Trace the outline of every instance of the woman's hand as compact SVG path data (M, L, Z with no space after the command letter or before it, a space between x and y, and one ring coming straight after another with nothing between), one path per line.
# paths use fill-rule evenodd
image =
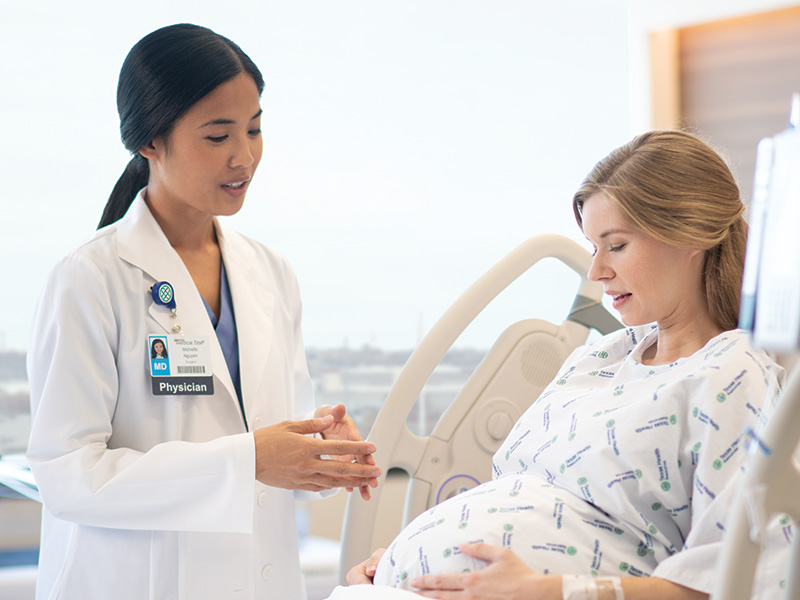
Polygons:
M349 585L366 584L372 584L373 580L379 561L385 552L385 548L378 548L368 559L349 570L346 576L347 581Z
M353 440L340 437L333 439L317 439L308 434L322 433L333 427L342 433L348 430L346 426L336 425L336 415L330 414L322 417L303 421L286 421L258 429L254 433L256 452L256 478L264 484L279 488L318 491L336 487L363 488L376 483L381 471L375 466L371 456L376 450L374 444L362 441L360 436ZM339 460L324 459L325 455Z
M412 579L410 583L413 590L422 596L444 600L492 599L503 600L531 599L542 600L562 600L560 576L534 574L511 550L482 543L460 545L460 550L468 556L486 561L490 564L485 568L475 572L423 576Z
M316 409L315 417L319 418L332 415L334 420L330 427L321 432L323 439L332 440L363 441L354 421L347 413L344 405L338 405L334 407L328 406L321 406ZM331 456L330 459L346 462L356 462L360 464L374 466L375 462L371 454L361 455L347 455ZM359 486L360 494L364 500L369 500L371 496L369 488L374 488L378 486L377 478L370 478L366 485ZM353 487L347 487L348 492L352 491Z

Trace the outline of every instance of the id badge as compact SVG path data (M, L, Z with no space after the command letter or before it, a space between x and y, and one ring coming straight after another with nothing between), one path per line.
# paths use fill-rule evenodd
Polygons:
M171 335L149 335L147 343L153 395L213 395L214 391L210 344L207 336Z

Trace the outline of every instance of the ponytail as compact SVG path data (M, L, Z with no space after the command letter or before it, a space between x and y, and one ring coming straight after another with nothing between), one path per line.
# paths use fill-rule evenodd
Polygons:
M730 226L727 236L716 246L706 251L704 272L705 292L710 313L715 322L724 330L734 330L738 325L742 279L748 225L741 215Z
M116 222L124 216L132 203L138 192L147 185L149 177L149 165L146 159L137 153L128 164L125 170L115 185L105 207L99 224L98 229Z

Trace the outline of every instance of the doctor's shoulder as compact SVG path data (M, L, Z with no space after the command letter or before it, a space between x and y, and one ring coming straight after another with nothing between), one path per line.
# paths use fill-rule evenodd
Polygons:
M233 246L248 248L254 252L256 267L253 271L256 276L264 278L259 282L265 287L271 288L283 295L288 294L295 300L299 301L299 286L296 274L287 257L279 251L271 247L238 232L226 229L224 234L227 242Z
M119 260L114 240L114 233L116 228L112 225L94 233L92 237L64 256L53 266L47 279L41 301L54 300L53 294L57 295L68 289L74 289L79 292L85 293L107 288L110 279L109 268L115 265Z

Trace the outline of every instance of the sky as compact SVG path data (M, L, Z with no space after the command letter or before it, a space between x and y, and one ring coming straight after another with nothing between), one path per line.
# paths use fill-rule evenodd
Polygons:
M571 196L594 163L630 137L626 0L503 0L323 0L143 1L133 4L95 0L66 3L49 0L33 3L0 0L0 115L3 124L0 259L0 349L25 349L34 308L48 272L61 257L92 236L106 199L129 158L119 139L115 99L118 71L131 45L152 30L178 21L202 24L236 41L260 67L267 84L262 98L264 155L242 211L224 222L286 255L296 271L303 296L305 345L316 348L371 345L393 349L413 348L444 311L476 279L526 238L545 233L559 233L587 246L571 215ZM551 260L538 265L487 309L457 342L460 346L487 347L511 321L534 316L560 322L571 302L576 278Z

